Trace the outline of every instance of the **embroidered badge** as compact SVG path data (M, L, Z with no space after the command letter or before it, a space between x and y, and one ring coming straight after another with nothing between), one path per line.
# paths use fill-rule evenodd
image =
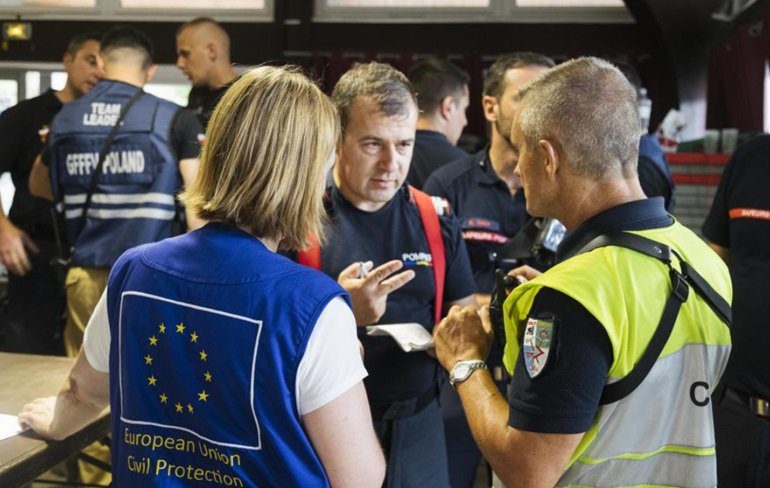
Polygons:
M542 319L536 319L529 316L526 326L522 346L522 352L524 359L527 372L531 379L536 378L545 369L553 343L554 329L554 318Z

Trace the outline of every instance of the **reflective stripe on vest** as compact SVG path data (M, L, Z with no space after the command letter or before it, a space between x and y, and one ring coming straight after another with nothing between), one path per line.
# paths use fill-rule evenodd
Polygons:
M672 486L703 486L716 484L713 427L710 394L724 370L730 350L729 330L699 295L692 293L681 309L671 336L648 376L632 394L617 402L599 408L592 427L587 431L573 455L560 485L596 486L607 484L597 480L612 480L612 485L662 484ZM630 250L617 247L604 247L568 259L537 278L514 289L504 306L507 341L504 363L511 372L518 356L524 324L537 292L545 286L566 294L582 304L604 326L613 349L613 359L607 383L614 382L628 374L642 355L657 325L671 286L666 266L661 262ZM726 265L696 236L677 222L669 227L636 233L672 247L706 279L716 291L729 302L733 293ZM666 470L671 456L659 454L676 452L680 463L674 473ZM690 474L689 465L698 466L699 472Z
M181 107L148 94L141 95L127 114L107 152L84 226L81 221L84 205L101 146L110 132L121 107L137 93L138 88L121 82L105 80L96 85L89 93L65 106L53 121L49 138L51 160L50 170L53 194L57 209L65 215L69 245L75 246L71 264L92 267L110 267L126 249L172 236L172 222L177 214L175 194L182 186L176 158L169 144L171 124Z

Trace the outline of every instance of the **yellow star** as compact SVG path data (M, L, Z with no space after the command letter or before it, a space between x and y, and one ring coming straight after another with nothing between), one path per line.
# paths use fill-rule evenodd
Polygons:
M212 381L212 377L211 373L207 371L207 372L204 373L205 380L206 382L210 382Z
M183 323L180 323L176 325L176 331L179 333L184 333L185 328L186 328Z
M164 393L159 396L161 403L166 404L167 402L167 397Z
M157 379L153 376L152 376L148 378L149 385L151 386L155 386L157 381Z
M206 361L207 359L207 353L204 351L202 351L198 354L200 354L200 358L202 361Z
M144 358L145 360L145 364L147 365L151 365L153 360L153 359L150 355L146 355Z
M189 413L193 413L194 410L192 405L188 403L187 406L187 408Z
M161 323L159 326L159 331L161 334L165 333L166 329L166 327L164 323Z
M183 410L183 406L179 403L177 402L175 405L176 411L181 413Z
M209 396L210 395L206 393L204 389L202 392L198 393L199 401L207 401L207 399Z
M191 342L196 343L198 338L198 335L194 332L192 332L190 336L191 340Z
M155 336L151 336L149 339L150 345L152 346L156 346L158 342L158 340Z

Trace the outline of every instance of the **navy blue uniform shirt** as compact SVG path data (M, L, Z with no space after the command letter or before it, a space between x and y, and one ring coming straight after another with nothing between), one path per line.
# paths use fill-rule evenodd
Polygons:
M526 372L523 355L519 355L509 391L509 425L515 428L536 432L569 434L586 432L592 424L612 361L612 347L606 332L600 322L579 303L561 292L545 287L537 294L528 316L536 318L555 317L556 321L551 356L542 373L532 380ZM664 227L672 224L673 220L665 211L662 198L657 197L623 204L605 211L589 219L562 241L557 255L562 261L577 253L596 236L616 231L641 230Z
M29 175L33 162L43 149L45 137L52 120L63 105L50 88L40 96L26 100L4 111L0 117L0 173L9 171L16 190L8 217L15 225L24 230L34 239L54 240L53 222L50 202L33 196L29 192L28 185Z
M730 259L729 267L734 289L733 304L733 323L731 329L733 347L724 377L724 382L732 388L770 400L770 361L767 354L770 349L770 332L767 327L770 314L770 218L770 192L767 185L770 180L770 136L763 134L738 148L724 172L711 210L703 226L703 233L709 241L729 249Z
M490 258L490 253L495 253L512 237L519 232L529 219L526 209L526 201L522 190L511 196L508 185L499 178L492 167L488 157L488 146L474 155L468 155L434 172L425 184L424 190L429 194L446 198L449 202L453 212L459 219L470 258L477 288L480 293L491 293L494 283L495 262Z
M422 189L427 179L434 171L450 162L468 155L463 150L450 143L444 134L438 132L427 130L417 130L416 133L415 143L409 172L407 178L407 182L418 189Z
M409 322L417 322L432 332L435 288L430 252L416 205L411 202L406 184L390 202L378 211L366 212L355 207L344 198L335 185L328 190L331 221L328 231L328 238L321 251L322 272L336 279L341 271L354 262L372 260L375 267L395 258L404 262L404 269L413 269L416 275L414 279L388 297L386 311L378 323L383 324ZM416 397L434 387L439 377L440 367L437 361L423 352L404 353L390 337L373 337L365 335L365 328L359 327L359 338L365 346L364 362L369 375L365 380L369 401L375 404ZM457 222L452 216L441 216L440 220L447 261L444 300L444 304L472 295L475 291L468 257Z
M638 172L640 183L645 194L649 197L662 196L665 200L665 207L668 212L673 213L675 207L674 188L675 186L664 154L656 135L645 134L641 137L639 147Z

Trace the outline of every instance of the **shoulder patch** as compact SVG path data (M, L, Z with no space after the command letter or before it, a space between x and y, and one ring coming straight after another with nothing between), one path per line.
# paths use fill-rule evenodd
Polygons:
M529 316L527 322L523 338L522 347L522 352L527 373L531 379L538 377L547 366L553 344L557 320L555 316L540 319Z
M451 214L450 204L447 199L435 196L431 196L432 202L438 216L447 216Z

